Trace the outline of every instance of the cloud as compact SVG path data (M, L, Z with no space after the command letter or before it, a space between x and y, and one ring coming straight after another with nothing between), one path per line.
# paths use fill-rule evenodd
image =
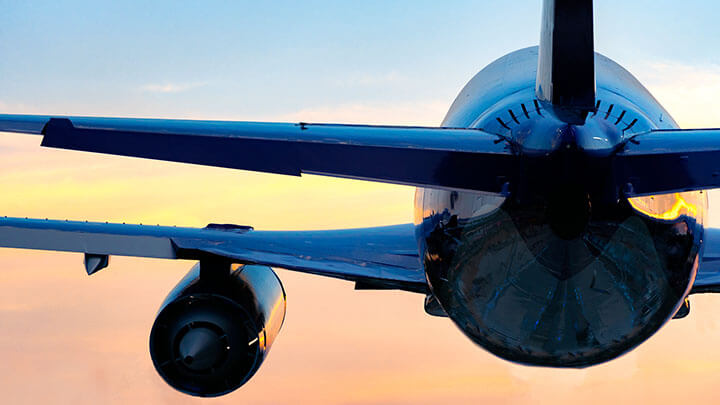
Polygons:
M47 111L41 111L37 106L14 102L14 103L4 101L0 99L0 113L5 114L47 114Z
M178 93L183 92L208 85L206 82L192 82L190 83L173 83L153 84L149 84L145 85L140 88L142 91L154 93Z
M720 127L720 115L716 114L717 106L717 94L720 94L720 65L711 64L707 65L693 65L674 62L650 62L638 69L638 77L643 83L676 120L681 127L687 128Z
M389 102L366 103L354 103L335 105L318 106L300 110L290 113L277 116L272 118L282 121L329 122L367 124L414 125L439 126L450 104L446 101L440 100L424 100L426 101L387 103Z
M391 71L383 73L373 74L361 72L352 72L345 76L334 81L335 85L342 87L369 87L393 85L401 84L410 82L409 78L402 75L395 71Z

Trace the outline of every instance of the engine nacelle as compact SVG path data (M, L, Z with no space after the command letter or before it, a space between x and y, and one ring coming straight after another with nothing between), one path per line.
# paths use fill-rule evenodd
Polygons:
M228 264L203 262L201 275L201 264L195 265L170 293L161 307L150 333L150 352L156 370L169 385L182 392L193 395L209 397L222 395L237 389L252 377L264 360L283 323L286 309L285 292L279 279L272 269L265 266L249 265L241 266L231 271Z

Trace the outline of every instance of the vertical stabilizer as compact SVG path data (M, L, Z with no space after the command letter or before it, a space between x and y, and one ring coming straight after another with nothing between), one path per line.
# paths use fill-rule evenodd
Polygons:
M595 110L595 86L592 0L544 0L536 86L536 94L539 100L551 104L552 109L559 118L571 124L583 124L588 113Z

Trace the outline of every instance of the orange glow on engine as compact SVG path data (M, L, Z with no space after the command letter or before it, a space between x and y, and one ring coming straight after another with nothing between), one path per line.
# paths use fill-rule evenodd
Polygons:
M664 220L674 220L682 216L690 216L696 218L701 222L706 204L706 195L701 191L693 191L691 192L685 192L669 194L629 198L628 200L632 207L638 211L651 217Z

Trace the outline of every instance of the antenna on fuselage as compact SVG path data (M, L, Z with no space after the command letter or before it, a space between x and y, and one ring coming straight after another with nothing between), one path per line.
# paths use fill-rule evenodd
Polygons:
M536 85L536 95L539 100L549 106L558 118L568 123L579 125L584 124L587 114L595 110L595 85L592 0L544 0Z

